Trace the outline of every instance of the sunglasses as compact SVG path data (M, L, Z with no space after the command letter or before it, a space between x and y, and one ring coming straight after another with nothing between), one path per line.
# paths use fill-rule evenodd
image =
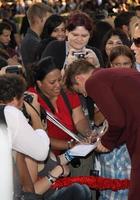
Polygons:
M136 47L140 48L140 37L136 38L133 38L133 43L134 43Z

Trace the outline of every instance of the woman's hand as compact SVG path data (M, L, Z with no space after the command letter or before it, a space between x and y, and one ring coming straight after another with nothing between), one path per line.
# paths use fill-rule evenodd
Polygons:
M85 59L92 64L97 68L100 67L99 61L96 55L93 50L86 48L84 49L85 55Z

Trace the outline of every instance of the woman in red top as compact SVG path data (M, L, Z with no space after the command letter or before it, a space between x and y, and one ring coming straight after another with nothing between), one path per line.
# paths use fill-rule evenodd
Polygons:
M39 61L36 66L33 67L35 87L31 87L30 86L29 91L36 93L38 96L38 100L42 107L46 110L54 114L61 123L66 127L72 131L76 133L78 132L82 134L84 136L88 136L90 133L89 125L87 120L83 112L78 95L75 94L68 91L62 93L62 82L61 73L60 69L55 66L54 62L52 57L46 57ZM47 124L47 128L48 134L50 137L52 150L58 155L62 150L66 150L67 149L71 146L70 142L72 138L70 136L55 125L52 122L48 121ZM63 93L65 93L66 99L64 97ZM69 104L70 106L67 105Z

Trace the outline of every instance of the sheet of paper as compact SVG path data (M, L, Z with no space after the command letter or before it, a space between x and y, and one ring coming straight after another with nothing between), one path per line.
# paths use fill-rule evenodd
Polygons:
M85 157L87 155L93 150L97 147L98 142L96 142L92 144L79 144L75 146L71 149L70 150L70 154L73 156L78 156L82 157L80 156Z

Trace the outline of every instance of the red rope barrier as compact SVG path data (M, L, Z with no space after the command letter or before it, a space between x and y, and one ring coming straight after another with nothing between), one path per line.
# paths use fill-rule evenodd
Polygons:
M71 184L76 183L85 184L89 186L90 188L95 189L102 190L106 189L110 189L114 191L122 189L127 189L129 187L130 181L127 179L122 179L124 180L118 179L113 179L101 177L87 176L81 176L77 177L68 177L57 180L52 186L54 188L60 188L65 187Z

